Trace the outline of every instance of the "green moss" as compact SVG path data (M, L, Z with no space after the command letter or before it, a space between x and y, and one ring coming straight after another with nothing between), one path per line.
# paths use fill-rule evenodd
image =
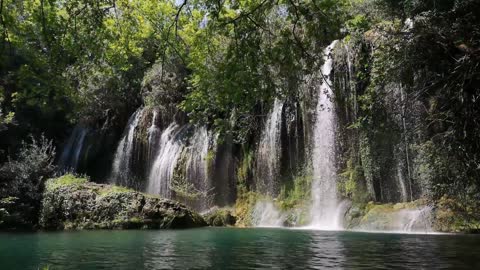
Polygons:
M236 225L241 227L250 226L251 224L251 214L257 201L263 196L253 191L249 191L244 187L240 187L238 190L237 198L235 206L235 215L237 219Z
M250 150L245 150L244 153L243 158L239 167L238 168L237 173L237 177L239 185L245 185L251 168L253 163L253 152Z
M98 193L101 196L106 196L118 193L123 193L134 192L134 190L129 188L124 187L120 186L110 185L104 188L100 189Z
M285 210L300 209L304 207L310 201L311 187L313 176L309 175L301 175L294 178L293 183L293 187L289 189L286 185L283 186L277 200L279 205L280 205L281 209Z
M401 203L392 204L394 203L381 204L370 202L365 204L357 203L353 203L346 216L346 228L375 228L379 230L388 230L395 229L391 227L395 225L395 221L399 213L403 210L412 210L421 208L427 204L427 203L424 199L411 202Z
M85 177L79 177L72 174L66 174L60 177L47 180L46 184L46 188L49 190L55 189L64 186L80 185L84 184L88 182L88 179Z
M353 163L353 158L350 158L347 162L345 170L340 174L340 178L337 184L338 192L344 197L351 199L352 202L357 203L366 203L370 197L366 188L364 174L362 166Z
M153 194L149 194L143 193L141 194L148 198L159 199L164 198L159 195Z
M212 168L213 164L213 163L215 160L215 158L216 154L214 150L210 149L209 149L206 156L206 160L207 168Z
M238 167L237 172L237 199L235 205L235 215L237 219L236 225L242 227L251 225L251 212L256 202L261 195L255 192L249 190L247 186L247 182L253 163L253 151L249 149L244 149L243 153L243 157Z

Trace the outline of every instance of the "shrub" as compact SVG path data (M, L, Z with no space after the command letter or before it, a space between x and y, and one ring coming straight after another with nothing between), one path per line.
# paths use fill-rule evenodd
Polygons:
M5 204L3 211L13 217L20 217L17 219L10 219L9 223L1 225L9 227L32 227L36 222L38 210L40 206L44 184L45 180L53 175L55 168L54 164L55 152L55 148L52 141L47 139L43 136L38 140L32 137L30 143L24 142L16 159L8 161L0 167L0 198L10 198L11 203Z
M47 139L42 135L38 142L32 135L30 143L24 142L16 160L7 162L2 170L7 172L11 178L9 179L3 179L2 188L13 196L24 197L28 199L38 199L44 182L53 174L55 168L54 164L55 152L55 148L52 141Z

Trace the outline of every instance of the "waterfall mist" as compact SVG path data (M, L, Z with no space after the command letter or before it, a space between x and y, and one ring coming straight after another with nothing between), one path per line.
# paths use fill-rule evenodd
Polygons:
M273 202L266 200L261 200L256 203L251 216L252 221L252 225L256 227L282 227L286 218L282 214L276 207Z

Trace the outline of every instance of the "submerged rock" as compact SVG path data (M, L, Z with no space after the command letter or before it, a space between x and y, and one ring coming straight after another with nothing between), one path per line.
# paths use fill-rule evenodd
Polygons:
M188 228L206 226L204 219L198 214L192 211L185 206L177 202L162 198L148 195L118 186L91 183L84 179L74 177L70 175L66 175L59 178L48 180L46 184L40 216L40 227L46 229L163 229Z

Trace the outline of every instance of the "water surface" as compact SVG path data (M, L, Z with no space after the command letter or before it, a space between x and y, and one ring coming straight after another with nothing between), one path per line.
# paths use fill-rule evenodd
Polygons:
M333 232L302 230L266 229L207 228L202 229L153 231L94 231L38 233L0 233L0 269L37 269L48 264L51 269L246 269L480 269L480 237L472 235L425 235L381 234L350 232Z

